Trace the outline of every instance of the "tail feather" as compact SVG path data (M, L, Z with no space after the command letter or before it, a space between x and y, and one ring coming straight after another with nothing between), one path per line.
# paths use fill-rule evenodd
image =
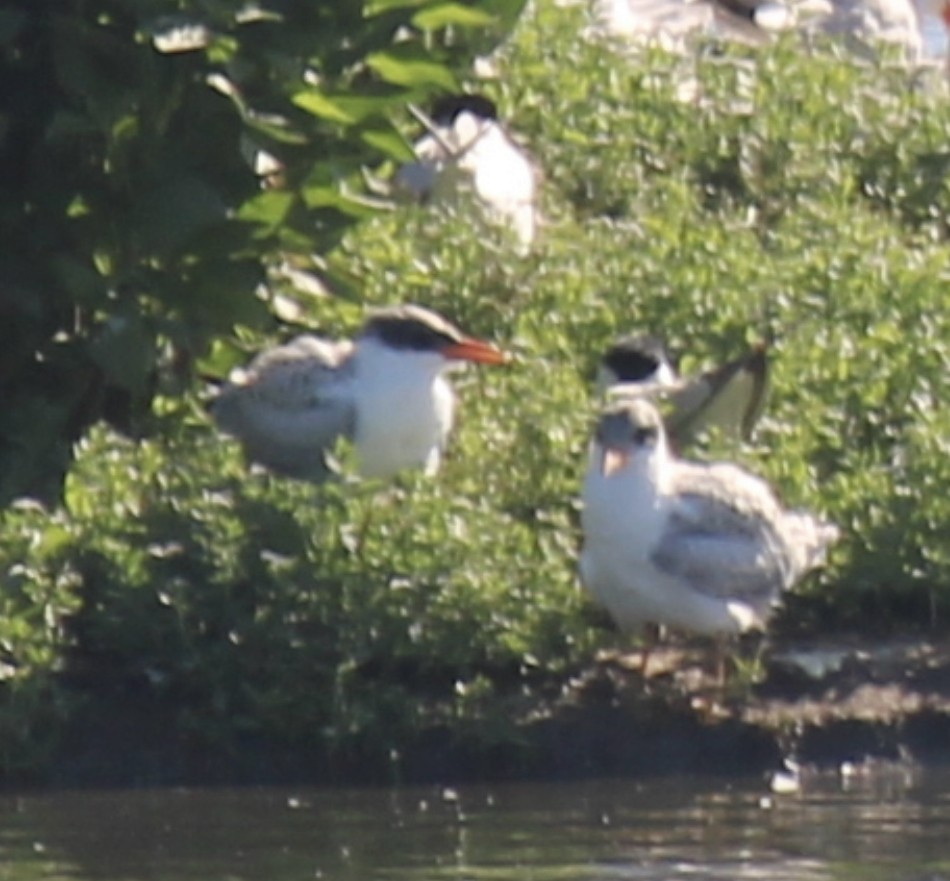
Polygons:
M828 549L841 538L841 531L835 524L819 519L808 512L788 512L785 521L785 528L788 544L792 551L795 571L800 575L826 564Z

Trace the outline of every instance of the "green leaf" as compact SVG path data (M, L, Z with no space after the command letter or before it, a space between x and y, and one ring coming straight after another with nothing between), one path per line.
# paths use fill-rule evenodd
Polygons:
M368 0L364 7L364 14L368 17L376 16L386 12L398 9L409 8L423 5L432 0Z
M416 46L406 45L395 47L387 51L374 53L368 56L366 60L367 65L386 81L411 88L420 88L426 86L437 86L450 91L457 91L459 87L458 82L448 68L436 62L423 50Z
M293 103L302 109L317 116L346 125L350 125L356 122L357 118L342 108L338 102L316 89L310 89L291 96Z
M268 190L261 193L244 203L236 213L239 220L264 226L268 230L272 230L284 222L295 201L295 195L291 192L279 190Z
M471 27L482 27L492 24L494 20L493 16L479 9L453 2L447 2L420 11L413 16L412 23L423 30L434 30L448 26Z
M248 129L258 132L279 143L299 145L307 143L307 138L303 133L291 128L286 121L274 121L256 114L249 114L244 118Z
M81 307L99 307L107 298L108 286L100 273L87 261L79 260L69 253L60 253L53 256L50 262L50 269L56 279L76 302Z
M345 125L353 125L373 115L382 115L394 106L404 102L405 98L401 93L393 93L385 95L328 94L318 89L311 89L294 94L292 100L297 106L316 116Z
M316 184L303 187L301 192L307 207L313 209L332 208L354 217L365 217L372 216L379 212L379 208L370 203L355 196L346 195L337 185Z
M226 206L221 196L207 180L190 175L184 175L176 179L171 179L156 187L140 194L132 213L132 232L136 235L139 245L158 253L169 253L182 245L199 231L224 220L226 216Z
M360 137L364 142L394 159L400 161L412 161L416 158L412 148L394 127L361 130Z
M103 372L110 383L139 396L145 393L149 377L154 366L154 337L146 328L141 317L135 314L115 314L100 329L96 336L90 343L88 349L90 356Z

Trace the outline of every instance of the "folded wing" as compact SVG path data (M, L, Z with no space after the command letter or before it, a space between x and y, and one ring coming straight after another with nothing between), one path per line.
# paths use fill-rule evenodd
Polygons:
M352 437L355 423L354 405L346 392L351 344L331 342L311 336L301 336L287 344L260 354L245 370L236 372L212 404L212 415L221 430L239 440L248 458L284 475L306 479L322 479L327 473L325 453L341 436Z
M774 497L764 483L733 466L716 465L697 469L689 478L690 490L674 495L666 528L651 558L654 565L662 572L684 582L693 590L720 600L734 600L748 604L763 618L770 606L793 580L793 563L781 531L781 519L784 515Z

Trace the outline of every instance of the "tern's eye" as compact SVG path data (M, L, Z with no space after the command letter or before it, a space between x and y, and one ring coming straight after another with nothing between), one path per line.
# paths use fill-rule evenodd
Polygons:
M638 445L646 445L654 442L657 437L657 429L650 427L641 427L634 430L633 437L634 442Z

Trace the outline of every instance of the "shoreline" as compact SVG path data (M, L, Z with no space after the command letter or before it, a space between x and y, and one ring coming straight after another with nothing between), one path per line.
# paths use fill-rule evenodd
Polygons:
M385 758L379 745L347 744L335 752L248 736L230 751L203 747L180 731L175 706L127 696L108 701L101 697L68 731L58 751L44 769L28 775L7 775L2 788L40 790L67 788L280 785L380 786L595 778L605 776L640 778L686 775L745 777L779 772L787 759L814 770L843 769L880 761L930 765L950 762L950 641L900 639L871 643L864 640L796 642L773 647L765 664L765 677L755 685L718 685L708 671L710 653L687 647L664 647L651 656L651 668L657 668L645 688L638 669L639 654L606 653L584 671L555 688L516 698L506 710L516 717L515 725L492 744L476 721L431 725Z

